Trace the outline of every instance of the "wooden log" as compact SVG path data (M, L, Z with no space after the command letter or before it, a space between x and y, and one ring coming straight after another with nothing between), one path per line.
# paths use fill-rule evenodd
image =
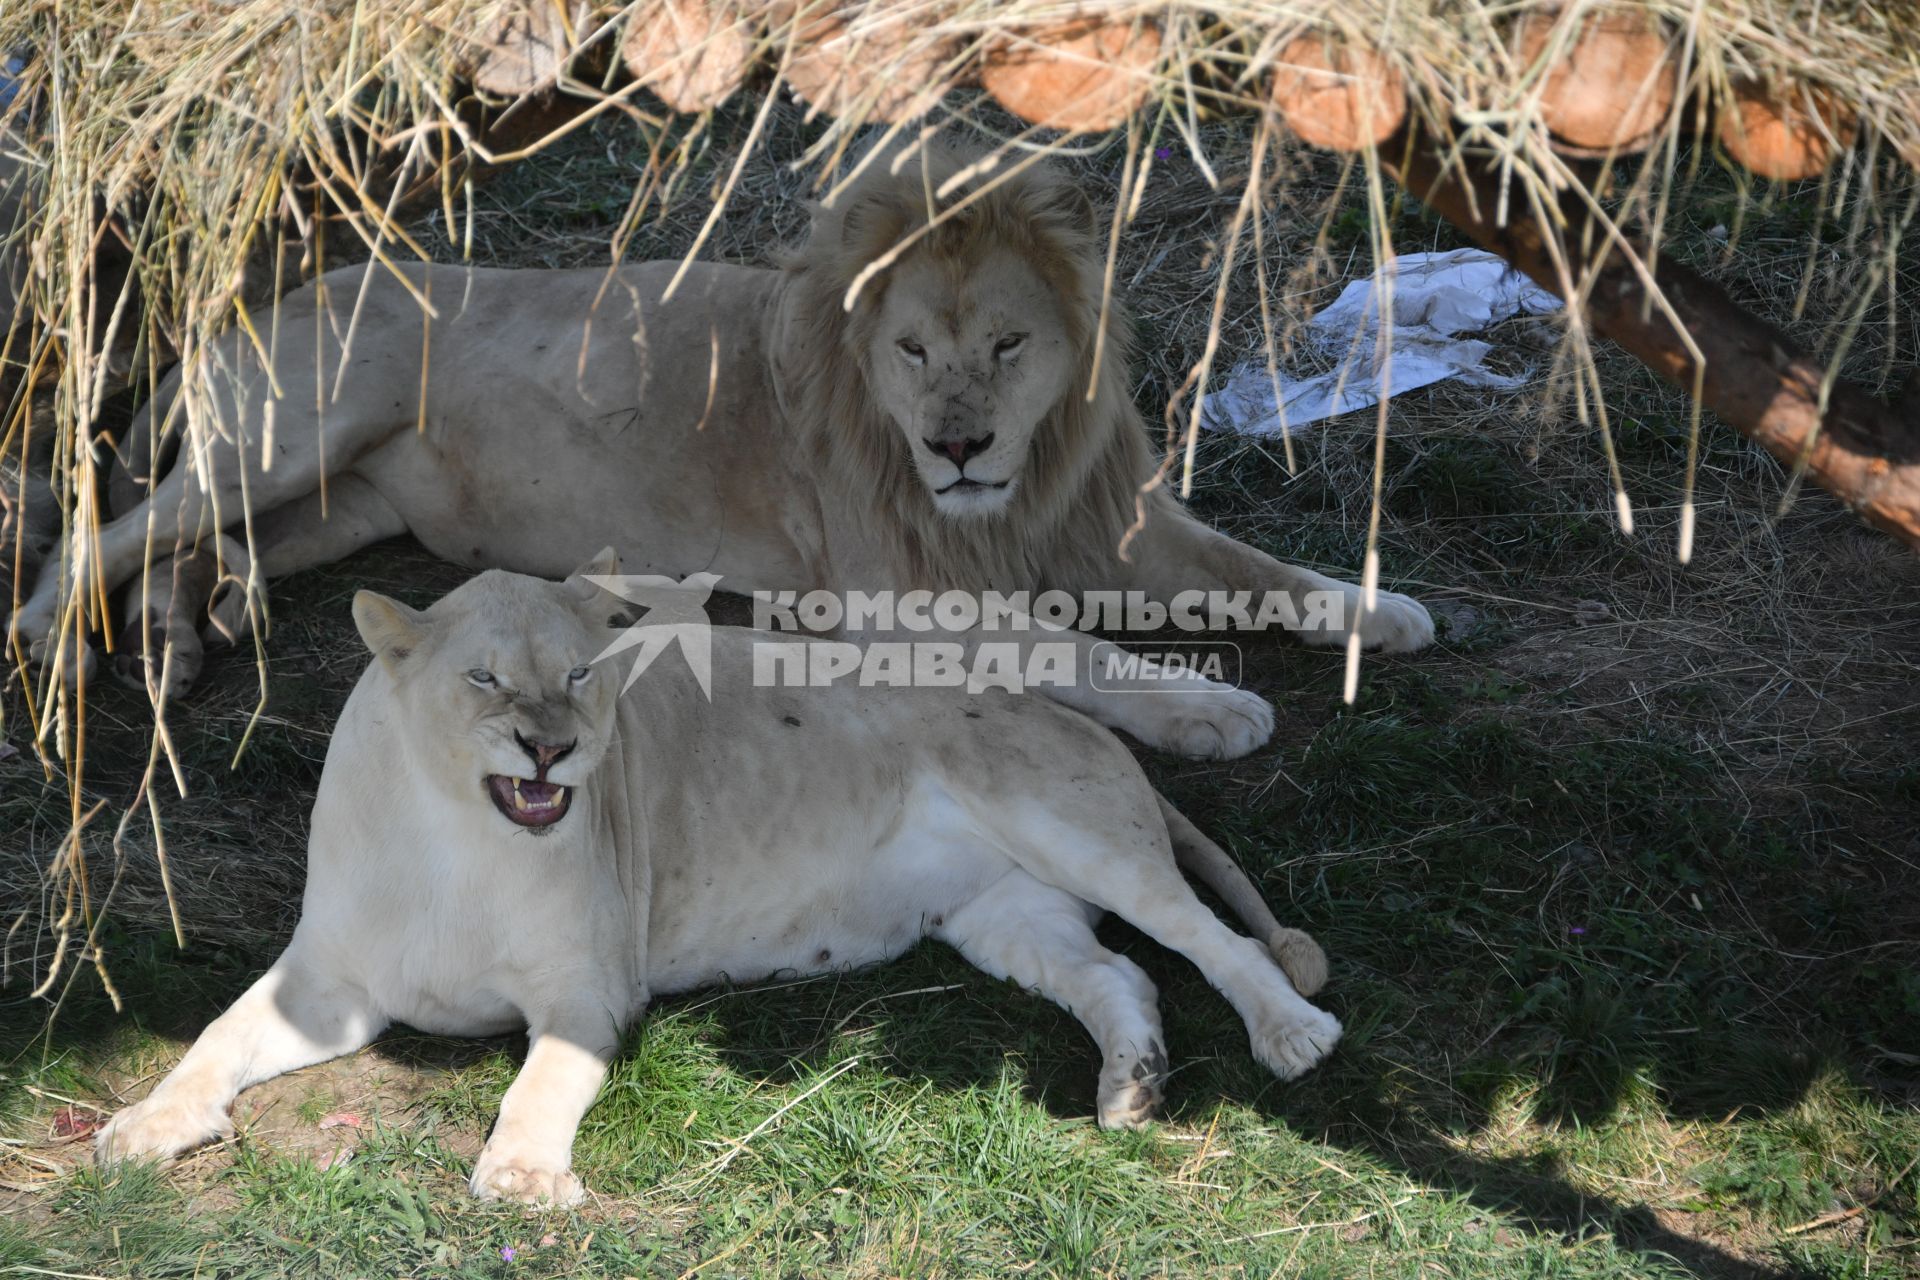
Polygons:
M1839 149L1852 147L1859 127L1855 113L1830 90L1810 85L1750 80L1736 82L1720 116L1718 135L1728 154L1762 178L1797 180L1816 176L1828 167Z
M744 81L756 57L757 33L745 6L728 0L660 0L654 5L637 9L630 17L621 54L630 73L676 111L695 114L720 106Z
M793 44L786 66L786 78L796 95L810 106L809 116L822 112L836 117L857 111L863 119L896 123L926 115L955 81L947 67L956 46L948 40L915 49L918 27L928 19L923 12L910 21L901 15L886 16L884 4L875 3L849 13L832 13L803 22L790 38Z
M1659 260L1656 277L1661 293L1705 361L1697 366L1676 328L1651 302L1637 272L1571 198L1558 211L1569 228L1559 245L1574 280L1592 277L1585 317L1593 330L1617 343L1665 378L1692 393L1698 373L1701 403L1790 467L1799 467L1866 521L1920 549L1920 407L1895 408L1843 381L1834 384L1822 410L1823 365L1785 335L1743 309L1716 286L1671 260ZM1535 220L1521 213L1503 226L1491 221L1501 206L1495 173L1468 160L1449 169L1436 146L1403 134L1382 149L1382 160L1404 187L1475 240L1553 292L1563 288L1545 232Z
M1162 49L1159 28L1149 24L1082 20L1001 39L988 53L980 75L982 85L1000 104L1033 124L1073 132L1098 132L1118 127L1152 95L1152 77Z
M562 0L524 0L501 9L480 41L485 51L472 73L473 83L485 92L501 97L519 97L546 89L557 81L574 49L574 32ZM584 9L571 16L584 19Z
M1382 142L1400 128L1406 118L1407 104L1403 78L1395 67L1374 48L1341 43L1317 31L1295 37L1279 50L1272 86L1272 100L1289 129L1312 146L1351 152Z
M1555 138L1585 152L1630 152L1644 149L1670 116L1678 91L1678 59L1662 26L1650 15L1613 9L1582 19L1578 31L1569 34L1558 31L1564 20L1547 11L1526 14L1515 27L1516 54L1523 70L1547 60L1539 92L1540 118Z

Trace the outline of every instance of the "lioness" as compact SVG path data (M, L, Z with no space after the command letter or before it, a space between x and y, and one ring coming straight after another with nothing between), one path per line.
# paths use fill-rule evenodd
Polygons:
M587 576L617 572L611 551L561 585L490 570L421 613L366 591L354 598L354 620L376 658L357 683L331 740L313 813L304 912L286 953L198 1042L147 1099L117 1115L97 1138L101 1157L170 1156L231 1130L228 1107L246 1086L361 1047L395 1019L438 1033L481 1036L526 1025L531 1049L469 1183L478 1196L570 1202L582 1193L569 1168L573 1136L625 1028L655 996L713 983L873 963L936 936L988 973L1017 980L1072 1010L1100 1044L1099 1123L1135 1127L1150 1117L1167 1067L1154 986L1137 965L1099 945L1091 924L1110 909L1193 960L1247 1021L1255 1057L1285 1079L1311 1069L1337 1042L1339 1023L1301 997L1325 980L1325 956L1306 934L1279 926L1237 866L1154 793L1124 745L1088 719L1043 699L949 689L753 688L752 647L771 633L714 628L709 702L687 662L654 661L622 695L620 671L593 661L606 644L608 601ZM1268 940L1265 947L1228 929L1195 896L1176 869L1175 848Z
M1158 465L1132 399L1127 320L1102 314L1105 239L1086 196L1044 164L962 180L959 159L931 143L907 155L877 155L778 270L697 263L668 298L678 262L571 271L358 266L329 273L285 299L271 335L238 332L162 386L153 407L166 425L190 404L211 428L144 500L75 544L70 578L114 589L142 571L149 546L168 551L238 522L249 504L256 571L265 578L336 559L370 542L407 532L452 561L557 577L609 542L640 572L717 574L727 591L1137 591L1165 605L1183 591L1284 592L1313 644L1342 644L1353 629L1389 651L1423 648L1434 634L1425 608L1384 590L1366 611L1358 588L1276 560L1199 524L1161 486L1142 492ZM1238 757L1268 740L1274 719L1263 698L1197 677L1188 697L1143 698L1084 679L1094 640L1080 635L1082 679L1050 694L1156 748L1203 757ZM134 653L146 628L165 634L178 572L163 562L129 602ZM61 614L61 575L47 570L14 620L19 635L42 651ZM183 686L200 667L191 629L172 627L172 673ZM136 469L154 463L150 417L131 449ZM1335 593L1336 610L1316 612L1312 592ZM868 269L901 244L907 247L869 279Z

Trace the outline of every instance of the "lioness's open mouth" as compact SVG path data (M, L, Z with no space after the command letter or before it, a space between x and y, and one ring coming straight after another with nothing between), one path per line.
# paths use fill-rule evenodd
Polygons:
M552 782L490 774L486 779L488 793L496 808L509 820L520 826L532 828L546 827L558 822L567 813L571 803L572 789Z

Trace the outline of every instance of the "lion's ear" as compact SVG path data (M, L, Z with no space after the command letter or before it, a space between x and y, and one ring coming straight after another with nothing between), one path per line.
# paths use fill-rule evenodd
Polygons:
M891 248L904 229L905 219L891 192L882 190L863 193L840 214L840 237L843 248L864 253L877 254Z
M1081 186L1063 181L1051 185L1045 194L1046 207L1076 233L1092 239L1099 239L1103 232L1098 214L1091 200Z
M619 575L621 567L618 554L612 546L607 546L591 559L573 572L566 581L565 586L581 603L591 603L606 589L590 579L596 577L615 577Z
M395 662L408 658L425 637L429 622L424 614L387 597L371 591L361 590L354 597L352 610L357 629L367 647L382 659Z

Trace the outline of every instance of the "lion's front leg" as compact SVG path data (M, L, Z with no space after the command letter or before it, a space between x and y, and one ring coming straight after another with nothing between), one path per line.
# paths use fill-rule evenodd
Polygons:
M1431 645L1435 631L1429 611L1413 597L1378 589L1370 609L1362 587L1298 566L1287 564L1212 529L1191 517L1169 499L1156 505L1147 524L1132 546L1127 585L1171 605L1184 593L1250 593L1249 611L1256 614L1268 592L1286 596L1282 623L1304 643L1320 646L1344 646L1357 629L1365 646L1389 652L1411 652Z
M530 1204L573 1205L583 1198L585 1189L570 1169L573 1144L580 1121L597 1096L618 1043L619 1027L604 1007L541 1011L530 1017L530 1049L522 1070L503 1098L499 1118L470 1178L470 1191L479 1198L512 1200Z
M1271 738L1275 721L1272 706L1260 695L1188 670L1141 672L1112 661L1115 645L1078 631L1044 629L1028 618L1016 618L1003 628L912 635L912 639L957 642L965 652L964 666L971 672L1018 672L1024 692L1043 694L1157 750L1199 759L1233 759L1257 750Z

